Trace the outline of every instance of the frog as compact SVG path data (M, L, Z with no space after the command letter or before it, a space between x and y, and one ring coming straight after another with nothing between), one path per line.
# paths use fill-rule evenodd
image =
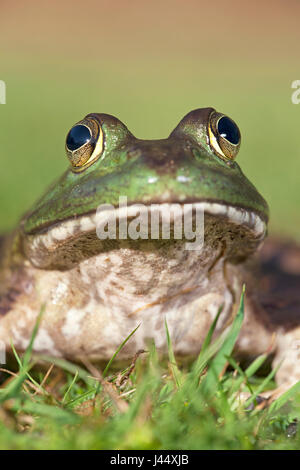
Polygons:
M33 347L34 354L60 357L76 362L85 358L90 361L108 361L126 338L117 359L126 361L153 342L159 354L166 355L168 348L166 329L167 325L175 356L183 360L197 357L214 319L219 315L214 334L215 339L229 329L238 308L242 290L246 286L243 323L235 348L235 356L249 360L263 353L270 355L279 389L293 385L300 377L299 345L300 337L298 289L300 285L298 271L290 274L295 284L291 303L285 307L278 301L272 302L283 284L277 274L283 272L284 259L299 257L299 250L295 246L276 242L264 248L268 228L269 210L267 202L244 174L236 161L241 142L241 132L233 119L211 107L195 109L184 116L167 138L151 140L137 139L118 118L104 113L91 113L73 125L67 134L65 146L68 168L23 217L13 232L0 239L0 340L9 352L12 343L17 351L24 351L28 347L36 324L43 310ZM193 228L199 213L201 241L195 248L185 234L175 236L174 225L186 213ZM146 213L144 228L131 237L119 229L124 221L138 225L135 215ZM149 229L153 207L159 234L152 237ZM163 220L170 221L169 237L161 237ZM262 256L265 269L262 273L257 266L258 256ZM110 223L114 230L106 230ZM285 285L291 286L291 277Z

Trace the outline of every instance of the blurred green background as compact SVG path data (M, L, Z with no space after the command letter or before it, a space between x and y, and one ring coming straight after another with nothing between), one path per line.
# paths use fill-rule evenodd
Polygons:
M300 78L300 30L299 26L300 4L299 0L289 0L205 2L193 0L153 1L87 0L83 2L66 0L13 2L1 0L0 34L1 54L0 79L7 83L7 105L0 105L0 162L0 232L10 229L46 188L68 166L64 151L65 136L71 126L89 112L106 112L118 116L138 138L162 138L168 135L185 113L197 107L212 106L233 118L242 130L242 145L238 160L244 172L269 202L271 209L270 232L300 238L300 150L299 133L300 105L291 104L291 82Z

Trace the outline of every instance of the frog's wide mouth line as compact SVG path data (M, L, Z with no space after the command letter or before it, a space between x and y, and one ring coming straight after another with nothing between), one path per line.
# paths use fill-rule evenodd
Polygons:
M258 241L262 240L266 234L266 223L261 216L251 210L213 202L202 201L193 203L163 203L155 205L163 219L169 217L174 217L174 208L180 206L183 212L188 213L197 210L216 217L225 218L230 223L241 226L249 230L251 236ZM99 213L95 212L72 218L59 222L40 233L30 234L26 234L26 246L30 245L31 253L42 248L54 252L57 247L63 245L70 240L73 240L96 230L99 223ZM101 220L114 218L115 220L119 221L136 217L140 209L140 204L133 204L125 207L111 207L101 210ZM143 206L149 208L151 205ZM151 234L148 239L151 240Z

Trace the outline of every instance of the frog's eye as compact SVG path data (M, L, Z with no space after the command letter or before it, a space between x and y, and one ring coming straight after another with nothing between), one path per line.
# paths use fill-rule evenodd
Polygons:
M66 152L74 171L81 171L89 166L100 157L103 151L103 132L99 122L90 118L86 118L73 126L69 132L66 139Z
M231 159L229 160L234 160L239 150L241 141L241 137L240 132L238 127L233 120L226 116L220 113L214 112L210 115L208 127L209 141L211 146L216 154L222 158L226 160Z
M89 128L83 125L75 125L70 131L67 137L66 144L68 149L72 151L77 150L84 145L90 142L92 136L90 131Z

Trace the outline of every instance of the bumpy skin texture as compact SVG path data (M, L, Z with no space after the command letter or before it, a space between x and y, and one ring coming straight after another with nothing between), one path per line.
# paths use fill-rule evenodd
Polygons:
M159 351L166 352L165 318L167 320L175 352L178 356L189 357L198 353L212 321L222 304L223 308L216 332L216 336L229 325L238 303L243 283L247 285L245 321L237 345L237 354L248 358L267 351L273 355L275 365L283 359L283 364L277 375L278 382L286 387L300 378L298 355L299 327L299 303L296 295L293 305L281 310L280 303L270 307L272 288L261 289L272 279L276 284L276 269L259 284L257 270L253 278L253 256L265 236L265 226L268 219L268 208L266 202L244 175L236 162L219 156L208 133L213 108L194 110L183 118L168 139L149 141L137 140L117 118L103 114L88 115L102 128L104 139L103 151L91 165L78 172L71 168L54 184L23 219L15 232L0 242L0 339L9 347L11 339L17 349L22 350L27 346L41 306L45 304L45 311L34 346L35 351L77 360L83 356L96 360L107 360L135 327L141 325L119 354L120 359L127 359L153 339ZM202 250L190 251L185 249L185 240L98 240L95 231L95 211L100 204L118 205L119 196L126 196L128 205L139 203L158 205L161 211L165 211L164 204L176 203L180 204L201 203L205 209L205 243ZM263 252L266 269L271 244Z

